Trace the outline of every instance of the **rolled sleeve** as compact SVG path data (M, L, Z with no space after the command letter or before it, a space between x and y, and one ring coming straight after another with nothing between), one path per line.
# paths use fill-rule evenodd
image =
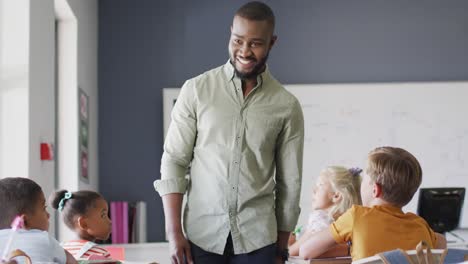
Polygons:
M278 229L280 231L285 231L289 232L293 230L296 225L300 213L300 209L299 205L301 189L302 177L303 148L304 140L304 122L302 110L299 103L296 99L291 109L291 113L286 121L277 143L276 164L276 214Z
M158 192L160 196L163 196L170 193L185 193L186 187L187 189L187 184L188 180L184 179L169 179L167 180L156 180L154 183L154 187L157 192Z
M171 116L172 120L167 133L164 146L164 152L161 161L161 179L154 181L154 189L162 196L171 193L185 193L188 183L186 177L191 160L192 161L194 144L197 132L196 107L192 81L187 81L183 86L172 111Z

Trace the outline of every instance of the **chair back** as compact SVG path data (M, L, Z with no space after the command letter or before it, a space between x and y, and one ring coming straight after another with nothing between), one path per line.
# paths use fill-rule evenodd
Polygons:
M25 259L26 264L32 264L30 257L24 252L21 250L17 249L10 252L9 258L8 260L10 261L18 257L24 257Z
M468 250L462 249L437 249L431 250L427 243L422 241L417 245L416 250L403 251L405 250L398 249L377 254L377 255L351 262L354 264L445 264L460 263L468 260Z

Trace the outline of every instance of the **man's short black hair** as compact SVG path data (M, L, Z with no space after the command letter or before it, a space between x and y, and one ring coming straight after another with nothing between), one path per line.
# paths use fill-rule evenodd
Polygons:
M260 21L264 21L266 20L272 27L273 30L275 26L275 18L274 14L272 10L269 6L262 2L257 1L253 1L245 4L238 9L235 15L249 20Z
M30 179L17 177L8 177L0 180L0 229L5 229L10 228L11 223L16 216L25 213L33 213L33 212L38 201L39 196L42 192L42 188L37 183Z

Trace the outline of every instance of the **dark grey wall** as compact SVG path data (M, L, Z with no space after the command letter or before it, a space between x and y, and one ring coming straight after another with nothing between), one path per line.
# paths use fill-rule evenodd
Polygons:
M164 222L161 200L152 187L152 182L160 177L159 169L163 143L162 100L162 87L180 87L186 79L226 62L228 56L227 45L233 12L245 1L187 0L156 1L152 0L99 0L99 133L100 191L110 200L144 200L148 202L149 215L148 236L150 241L160 241L164 239ZM345 1L331 0L313 1L309 0L283 1L267 1L276 13L278 42L271 53L269 63L271 71L282 83L365 82L468 80L468 1L462 0L433 1L381 0L365 0Z

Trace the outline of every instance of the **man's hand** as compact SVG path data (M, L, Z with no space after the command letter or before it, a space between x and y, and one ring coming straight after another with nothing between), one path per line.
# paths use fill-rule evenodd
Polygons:
M190 244L183 234L182 230L181 221L181 211L182 205L183 195L178 193L172 193L162 196L164 208L166 227L166 231L168 235L169 243L169 247L171 258L172 264L193 264L190 248Z
M182 233L178 232L177 233L170 235L169 236L169 247L171 258L172 264L193 264L193 262L191 254L190 245L188 241L184 236Z
M276 244L277 250L276 264L284 264L285 262L282 257L278 255L278 252L282 252L288 249L288 241L290 238L290 232L280 231L278 231L278 235Z
M276 259L275 263L278 264L285 264L285 261L280 257L276 257Z

